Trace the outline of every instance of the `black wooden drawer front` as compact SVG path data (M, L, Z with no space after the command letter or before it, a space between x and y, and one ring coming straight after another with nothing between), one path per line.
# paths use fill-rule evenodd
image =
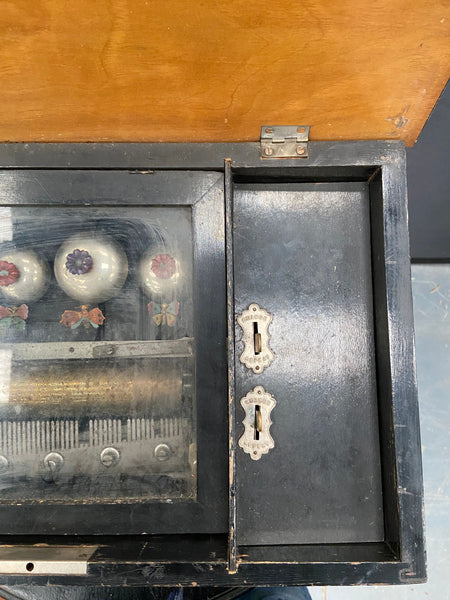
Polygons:
M241 185L235 188L234 199L235 312L239 314L255 301L272 315L270 344L276 358L259 376L236 359L236 399L242 398L254 385L261 385L274 396L277 403L271 414L274 448L256 462L240 451L237 455L238 544L315 544L383 541L384 535L379 443L371 263L369 188L365 183L331 184ZM241 352L241 328L236 326L237 358ZM236 417L238 422L243 412L238 404Z

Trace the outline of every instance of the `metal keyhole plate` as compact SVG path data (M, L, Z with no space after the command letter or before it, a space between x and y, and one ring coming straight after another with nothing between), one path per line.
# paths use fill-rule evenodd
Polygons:
M244 350L240 357L240 361L248 368L252 370L255 374L259 374L263 372L265 368L269 366L275 357L269 345L270 335L268 329L273 317L265 310L260 308L258 304L254 303L249 306L250 307L238 316L237 320L243 331L242 341L244 344Z
M263 454L267 454L274 446L274 441L270 433L270 427L272 423L270 416L272 410L276 405L275 398L261 386L257 386L241 399L241 404L245 412L245 417L243 421L245 429L244 433L239 441L239 446L254 460L259 460Z

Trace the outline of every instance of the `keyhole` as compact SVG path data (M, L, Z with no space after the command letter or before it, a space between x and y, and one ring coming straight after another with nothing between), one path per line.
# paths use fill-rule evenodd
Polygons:
M258 331L258 324L257 322L253 322L253 328L254 348L254 354L258 356L261 352L261 343L262 345L261 339L261 335Z
M260 437L260 433L262 430L262 419L261 408L259 405L255 405L255 409L254 430L254 439L259 441Z

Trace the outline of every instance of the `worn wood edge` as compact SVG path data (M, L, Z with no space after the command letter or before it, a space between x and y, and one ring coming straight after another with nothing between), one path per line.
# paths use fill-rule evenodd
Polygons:
M234 372L235 356L234 313L234 288L233 265L233 185L231 167L231 159L227 158L224 163L225 175L225 232L226 254L227 300L227 343L228 365L228 415L229 437L229 532L228 555L228 568L230 573L235 573L238 567L237 558L236 525L237 521L236 510L236 496L235 492L236 480L235 462L236 444L235 409L235 376Z
M16 142L0 143L0 169L122 169L126 170L171 169L224 170L224 160L229 157L233 168L262 167L269 170L282 168L319 166L331 166L378 165L389 164L397 160L398 152L404 149L404 142L400 140L376 140L372 141L350 140L339 141L335 140L329 142L309 142L309 158L272 160L261 159L259 142L213 143L165 143L125 142L111 143L107 142L45 143L40 142L24 143Z
M410 564L409 568L404 570L404 578L413 578L426 579L426 558L424 528L424 495L418 396L418 389L415 359L415 347L408 220L407 185L406 179L405 158L404 153L396 163L384 166L382 179L383 201L391 218L385 221L385 243L386 283L389 337L397 341L397 345L390 344L390 357L392 374L392 397L397 467L397 487L400 523L400 542L401 558Z

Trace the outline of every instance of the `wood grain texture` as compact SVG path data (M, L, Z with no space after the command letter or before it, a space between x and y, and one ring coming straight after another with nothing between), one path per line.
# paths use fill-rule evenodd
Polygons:
M74 2L51 0L2 0L0 4L0 141L246 141L259 139L261 124L312 124L311 138L318 140L347 139L404 139L409 146L414 143L450 73L450 5L448 0L281 0L274 2L183 0L80 0Z

